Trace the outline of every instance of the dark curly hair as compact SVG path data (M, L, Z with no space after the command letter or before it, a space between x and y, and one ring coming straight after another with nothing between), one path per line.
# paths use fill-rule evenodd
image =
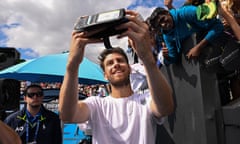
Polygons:
M159 19L161 15L167 15L169 13L168 10L161 7L157 7L157 8L153 10L152 14L148 18L146 21L146 22L149 26L149 29L153 30L158 31L157 29L159 28Z
M103 63L104 63L105 58L110 54L115 53L117 53L121 55L125 58L127 63L129 64L128 58L126 54L122 48L118 47L114 48L108 49L104 49L100 54L98 58L100 62L100 65L103 71L104 71L105 68Z

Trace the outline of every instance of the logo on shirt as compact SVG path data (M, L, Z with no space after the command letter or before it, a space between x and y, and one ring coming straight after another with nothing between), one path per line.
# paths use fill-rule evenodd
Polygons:
M18 132L22 132L24 129L24 127L22 126L20 127L16 127L15 131Z

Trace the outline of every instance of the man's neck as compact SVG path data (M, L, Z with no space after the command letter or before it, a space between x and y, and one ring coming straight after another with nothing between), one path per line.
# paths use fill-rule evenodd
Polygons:
M37 107L28 106L27 109L29 112L33 117L37 115L36 114L40 111L41 106Z
M131 96L133 94L133 90L132 90L130 85L125 85L127 86L117 87L111 86L111 96L115 98L122 98Z

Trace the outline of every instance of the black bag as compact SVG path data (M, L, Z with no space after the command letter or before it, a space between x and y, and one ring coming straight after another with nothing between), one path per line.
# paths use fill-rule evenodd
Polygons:
M221 63L225 70L229 71L233 71L239 69L240 69L240 42L233 39L228 39L228 40L225 46L224 45L224 49L220 59L220 63Z
M202 68L209 72L213 72L214 73L224 71L224 70L220 62L221 55L223 51L220 47L218 47L211 45L206 46L202 51L199 59L199 60Z
M207 71L211 72L224 73L227 71L233 71L239 69L240 69L240 43L233 38L232 36L227 33L224 32L207 46L204 48L201 54L200 58L200 62Z

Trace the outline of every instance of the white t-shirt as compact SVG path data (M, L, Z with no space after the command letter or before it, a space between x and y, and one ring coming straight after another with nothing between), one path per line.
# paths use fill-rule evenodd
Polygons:
M89 124L91 125L92 129L93 140L93 144L154 144L156 135L156 128L157 124L162 124L163 119L157 119L153 115L150 109L149 102L149 95L146 93L142 94L133 94L132 96L125 98L114 98L110 96L104 98L96 97L90 97L84 100L87 104L90 109L91 113Z

